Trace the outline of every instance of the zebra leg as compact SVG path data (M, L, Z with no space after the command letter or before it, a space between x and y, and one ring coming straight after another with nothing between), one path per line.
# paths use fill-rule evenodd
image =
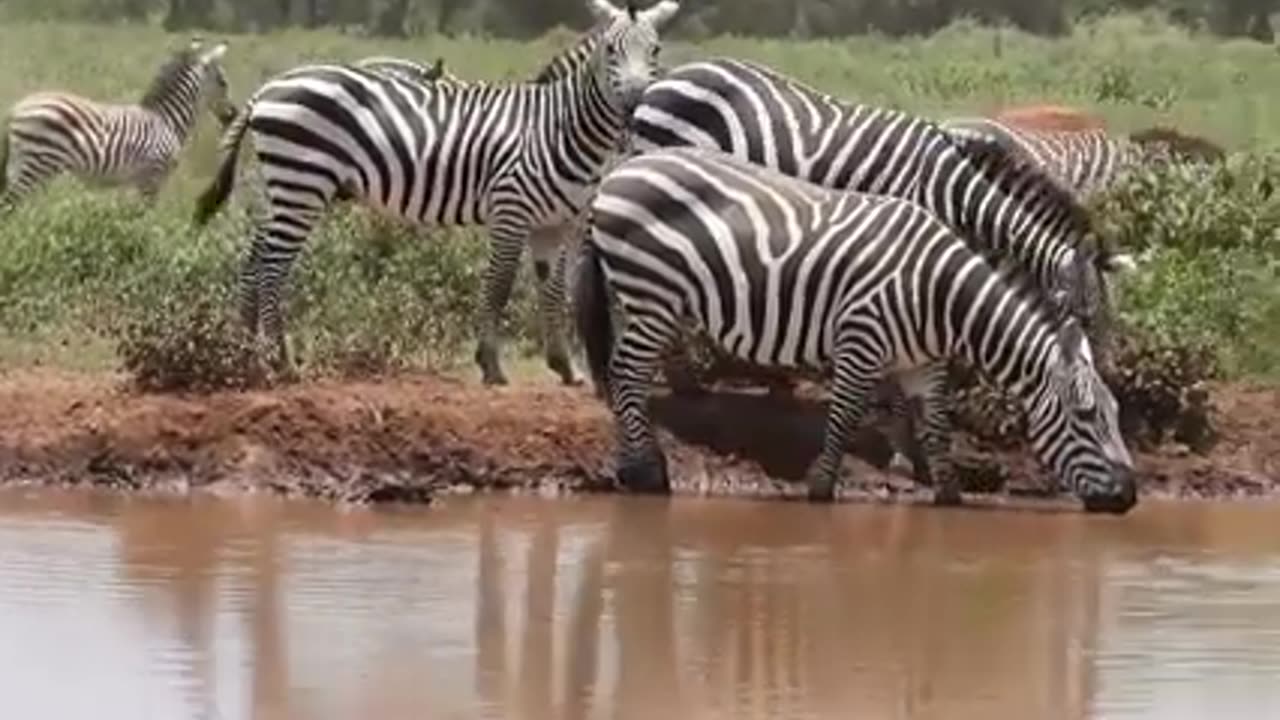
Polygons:
M527 232L509 224L501 224L500 218L495 222L491 221L491 248L484 279L485 292L481 312L478 346L474 357L482 372L482 380L485 385L506 385L508 381L501 367L500 354L499 323L510 296L525 244Z
M961 503L961 496L950 453L951 418L951 402L947 392L947 368L945 362L936 362L905 373L899 378L907 400L910 434L905 440L917 482L935 487L934 501L936 505L953 506Z
M6 180L3 192L0 192L0 214L13 210L25 199L36 192L56 176L67 170L66 163L60 156L39 154L15 154L8 159L7 167L0 169L5 172Z
M573 386L581 383L569 356L565 326L566 302L565 287L566 265L569 249L563 238L574 229L569 223L549 227L539 228L529 235L539 298L545 358L549 368L559 375L563 384Z
M278 378L287 382L296 379L297 373L290 358L281 298L287 277L310 232L320 217L320 211L313 209L281 208L272 212L268 221L255 229L251 250L242 273L242 317L253 331L259 323L272 352L270 366Z
M868 366L865 354L856 354L854 350L865 351L865 341L845 327L840 332L835 347L834 380L822 448L808 475L808 499L812 502L831 502L834 498L836 481L847 442L851 434L865 418L867 401L880 378L880 369Z
M621 435L616 477L623 488L634 492L652 494L670 494L670 485L666 460L654 437L648 406L649 393L664 352L676 339L678 326L673 315L640 315L628 312L624 329L616 343L610 360L611 400Z

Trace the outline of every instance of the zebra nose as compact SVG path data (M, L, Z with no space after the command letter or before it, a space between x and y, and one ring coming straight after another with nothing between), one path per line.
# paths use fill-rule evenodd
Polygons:
M1112 486L1106 491L1094 491L1084 495L1082 499L1086 512L1093 513L1103 513L1119 515L1125 514L1137 504L1137 494L1135 478L1132 469L1115 463L1112 467Z

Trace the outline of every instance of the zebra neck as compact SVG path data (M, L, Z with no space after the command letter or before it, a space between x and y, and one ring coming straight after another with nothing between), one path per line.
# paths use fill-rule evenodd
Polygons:
M192 133L196 118L197 102L198 98L179 87L143 107L156 117L173 133L178 143L183 145Z
M958 313L951 316L960 323L955 336L962 346L959 355L964 357L987 378L1022 399L1028 411L1033 410L1030 402L1049 382L1051 375L1050 363L1056 355L1049 345L1057 340L1051 324L1042 317L1040 308L1021 295L1028 290L1010 288L992 270L990 275L971 286L977 290L977 296L963 290L956 295Z
M959 209L951 215L960 219L960 227L969 241L977 241L995 256L1012 258L1023 272L1028 274L1040 288L1052 287L1058 278L1060 268L1070 257L1071 248L1054 238L1054 233L1061 230L1062 221L1037 203L1034 194L1028 199L1020 192L1010 192L976 168L971 167L972 183L955 183L950 190L951 196L945 200L953 208Z
M620 145L626 130L626 115L608 95L592 66L584 66L573 79L561 81L547 87L549 94L547 101L551 104L546 115L549 124L544 128L545 138L554 138L553 146L583 171L583 177L571 179L578 183L592 183L597 180Z

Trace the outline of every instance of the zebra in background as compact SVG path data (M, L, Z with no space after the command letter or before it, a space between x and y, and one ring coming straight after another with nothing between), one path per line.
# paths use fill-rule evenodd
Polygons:
M579 213L626 132L626 121L642 92L654 78L660 46L658 32L679 10L676 0L663 0L646 10L614 8L607 0L589 0L588 7L603 25L588 62L571 75L546 84L452 83L423 84L347 66L310 66L281 74L263 85L223 138L224 159L216 179L199 200L195 221L203 225L226 200L234 183L238 147L251 130L267 198L266 213L257 220L242 277L244 322L256 334L263 330L274 347L273 366L281 373L291 367L280 309L281 286L291 265L313 228L341 191L389 214L423 225L486 225L492 238L475 359L487 384L507 383L499 361L498 324L526 243L543 267L554 258L563 240L558 228ZM550 349L566 347L563 341L548 343L547 363L567 383L578 382L567 354L557 355ZM546 273L539 272L538 285L546 283Z
M634 142L642 150L659 147L688 146L714 149L822 186L894 196L914 201L931 211L992 260L999 257L1017 277L1028 278L1048 297L1080 318L1094 345L1105 358L1110 317L1105 273L1131 264L1127 256L1113 253L1092 239L1090 217L1072 194L996 142L969 141L962 148L957 139L929 120L901 112L842 101L761 66L731 59L714 59L678 65L647 89L633 117ZM945 365L930 368L928 386L939 389L919 397L921 417L909 424L940 427L946 424ZM903 395L892 388L880 389L891 414L901 419L906 410ZM899 443L897 464L920 453ZM927 471L917 462L911 462L918 478Z
M353 63L355 67L376 72L392 74L407 80L428 84L433 84L438 82L458 83L462 81L446 69L443 57L438 57L432 65L428 66L410 60L388 56L370 56L359 60Z
M166 61L137 105L106 104L66 92L40 92L23 97L9 111L6 130L0 136L0 212L12 207L60 174L69 173L90 184L102 186L133 185L150 205L179 161L179 155L192 136L199 109L206 105L224 127L231 123L237 113L228 96L228 85L221 62L228 46L223 42L206 49L198 39Z
M1190 166L1221 161L1224 156L1222 150L1204 141L1186 137L1168 129L1154 128L1127 136L1114 136L1104 130L1068 131L1029 129L1016 124L988 118L953 118L940 122L941 127L960 141L961 146L973 139L993 141L1033 163L1084 201L1112 187L1129 172L1175 163L1184 163Z
M829 190L720 153L692 147L648 152L624 161L603 180L590 208L590 235L585 241L575 287L577 319L597 390L610 399L620 434L617 477L624 486L640 492L669 493L666 461L654 438L647 406L648 387L665 349L676 340L681 318L692 317L726 352L767 366L834 367L834 385L822 450L807 476L810 500L831 501L848 434L862 422L867 396L888 372L914 391L929 377L920 370L951 357L961 357L1017 395L1029 412L1029 440L1039 459L1092 511L1125 513L1137 502L1131 459L1118 430L1118 404L1093 366L1090 346L1076 318L1049 317L1040 298L1016 287L942 222L918 204L898 198ZM952 473L940 474L936 502L949 505L961 499ZM609 303L612 296L624 319L616 332ZM929 441L945 444L945 434Z

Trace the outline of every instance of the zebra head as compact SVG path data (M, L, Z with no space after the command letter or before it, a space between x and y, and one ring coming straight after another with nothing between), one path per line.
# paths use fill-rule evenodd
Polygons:
M193 43L192 50L196 52L195 68L199 74L200 95L205 105L224 128L230 125L237 115L237 110L230 97L229 86L221 61L227 50L227 43L219 43L202 52L198 44Z
M620 10L605 0L588 0L588 7L597 20L605 25L593 58L596 72L613 104L627 115L636 107L644 90L656 79L659 69L658 58L661 46L659 31L678 12L679 4L674 0L663 0L643 11L637 10L630 0L625 10Z
M1056 339L1056 356L1045 401L1031 416L1030 436L1037 453L1056 474L1061 484L1081 498L1087 511L1124 514L1137 502L1132 460L1120 431L1118 401L1095 368L1090 344L1078 320L1072 317L1064 320L1059 326Z

